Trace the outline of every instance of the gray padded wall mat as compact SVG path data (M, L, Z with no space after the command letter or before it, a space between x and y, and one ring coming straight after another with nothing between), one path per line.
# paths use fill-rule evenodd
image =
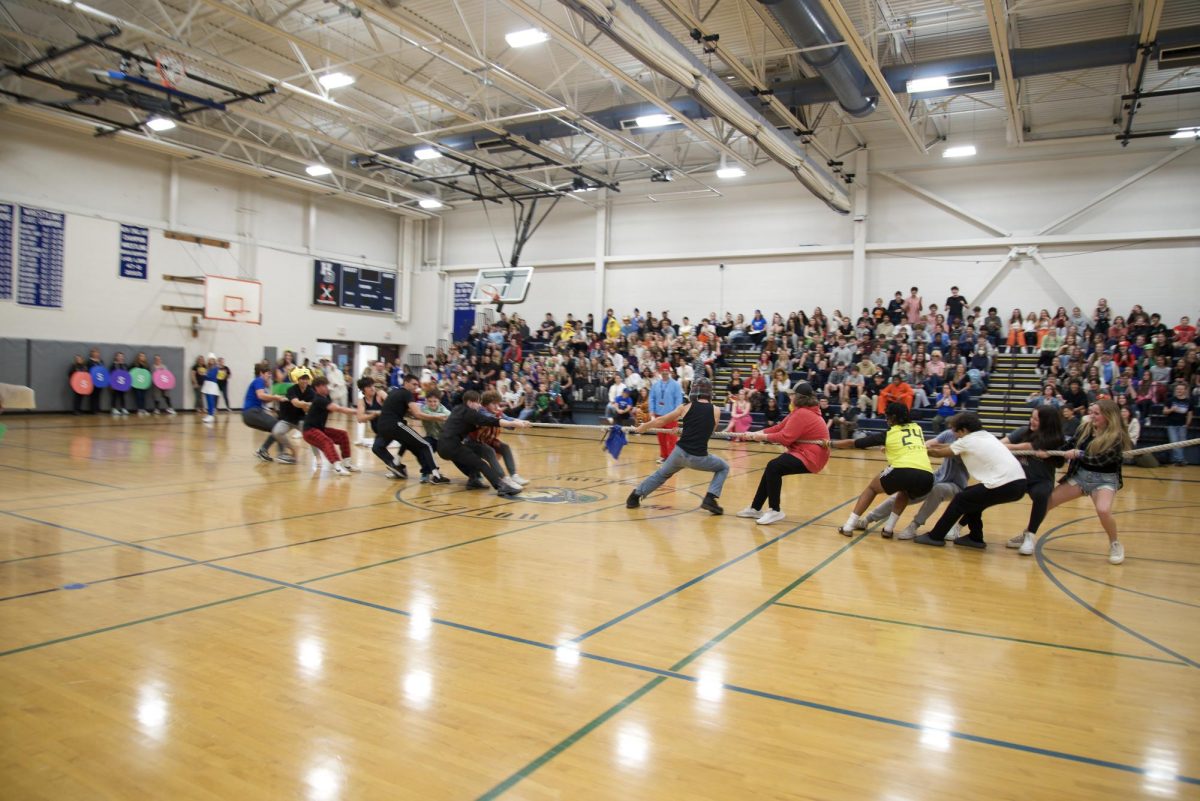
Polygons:
M124 352L127 362L131 362L138 352L145 352L151 364L155 355L161 356L165 365L176 375L177 387L170 393L172 402L178 407L183 407L184 393L190 393L190 384L184 370L184 349L179 347L163 347L141 344L68 342L64 341L28 340L30 347L30 386L36 391L37 411L71 411L74 396L68 385L69 369L76 354L86 357L92 347L99 348L101 358L107 367L116 351ZM101 394L101 410L109 409L109 390L99 390ZM127 401L127 408L134 409L132 391Z
M14 384L23 386L28 385L28 362L27 339L18 339L0 338L0 383Z

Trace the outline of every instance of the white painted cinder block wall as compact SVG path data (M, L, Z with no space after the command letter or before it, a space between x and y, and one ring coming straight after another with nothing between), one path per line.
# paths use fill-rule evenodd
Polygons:
M313 353L318 339L400 344L417 351L437 340L437 275L417 271L413 276L412 295L423 299L406 326L387 314L331 310L312 306L313 258L318 257L397 270L402 218L390 212L328 198L314 198L316 223L311 249L305 247L304 230L309 194L203 165L178 164L179 183L177 217L172 229L232 241L230 250L166 240L170 159L119 143L0 117L0 200L66 212L63 309L24 308L13 301L0 302L0 337L113 342L132 341L184 347L189 359L212 351L226 357L248 383L250 364L260 359L266 346ZM190 276L204 273L237 276L240 271L264 283L263 326L201 320L199 337L192 338L190 314L161 311L161 305L202 306L199 286L163 281L164 274ZM118 278L118 235L120 222L151 227L149 279Z
M643 186L612 197L609 214L602 300L593 292L597 234L596 211L565 199L529 243L521 262L536 267L527 303L513 309L536 321L545 313L584 315L602 308L670 310L675 319L701 316L711 311L742 313L841 308L848 313L917 284L927 300L942 303L953 283L973 301L1009 251L1008 243L984 244L970 249L911 248L911 244L988 240L996 236L875 174L869 176L869 213L863 223L832 213L789 179L743 185L717 181L725 197L655 204L630 197L650 191ZM1050 275L1027 259L1013 264L983 301L1002 310L1079 305L1089 311L1103 294L1120 313L1139 302L1174 324L1180 315L1200 315L1200 146L1051 232L1055 234L1130 234L1129 240L1039 246ZM1007 151L994 163L949 162L902 152L873 153L871 171L890 170L1006 231L1028 235L1165 157L1173 144L1165 141L1125 151L1114 143L1091 155L1078 155L1069 148ZM443 264L456 280L465 280L474 268L497 265L497 246L507 258L513 230L509 216L468 207L447 215ZM853 226L868 226L863 297L851 297ZM1133 233L1178 231L1180 240L1140 243Z

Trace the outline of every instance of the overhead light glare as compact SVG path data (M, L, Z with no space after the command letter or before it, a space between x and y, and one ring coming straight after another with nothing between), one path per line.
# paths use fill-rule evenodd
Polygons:
M308 175L314 177L319 177L331 174L332 170L327 166L319 164L308 165L305 170Z
M176 124L173 120L163 117L151 117L146 123L147 127L156 132L164 132L175 128Z
M718 178L725 179L732 179L744 177L746 173L742 167L734 165L736 166L728 166L720 168L715 173Z
M906 90L909 94L925 92L929 92L947 90L950 86L950 80L948 76L936 76L925 78L911 80L906 83Z
M665 114L652 114L635 118L635 123L638 128L647 128L660 127L672 124L677 121L671 115Z
M356 79L353 76L339 72L334 72L322 75L318 78L318 82L327 90L342 88L354 84Z
M950 147L943 150L942 154L943 158L957 158L973 156L977 153L975 145L964 145L960 146Z
M432 147L423 147L415 150L413 154L416 159L423 160L427 160L442 158L442 153L438 150Z
M444 208L445 204L438 200L433 198L423 198L418 201L418 204L422 209L433 210Z
M511 48L522 48L542 43L546 41L550 38L548 33L536 28L522 30L511 32L504 37Z
M1169 138L1176 139L1187 139L1200 138L1200 128L1181 128Z

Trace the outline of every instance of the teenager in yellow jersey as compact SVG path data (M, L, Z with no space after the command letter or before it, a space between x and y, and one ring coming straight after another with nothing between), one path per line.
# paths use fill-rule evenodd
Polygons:
M884 446L888 466L864 489L847 521L839 530L844 536L852 536L855 529L866 529L865 521L862 517L878 494L895 495L893 509L883 527L881 534L884 538L892 538L896 524L910 498L926 496L934 485L934 476L925 443L925 435L920 426L911 420L909 409L902 403L894 402L887 405L885 411L888 430L857 439L834 440L831 444L831 448L846 449L853 448L862 449Z

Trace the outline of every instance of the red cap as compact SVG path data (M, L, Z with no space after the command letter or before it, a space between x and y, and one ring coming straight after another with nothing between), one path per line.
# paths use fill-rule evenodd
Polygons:
M664 362L659 365L659 372L670 372L671 368L670 363Z

